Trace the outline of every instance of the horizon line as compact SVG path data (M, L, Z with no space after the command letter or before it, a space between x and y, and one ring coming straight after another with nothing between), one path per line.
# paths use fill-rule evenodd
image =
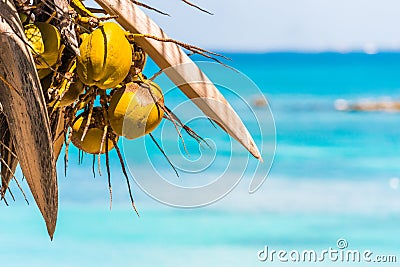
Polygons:
M238 54L273 54L286 53L291 54L289 53L296 54L322 54L327 53L344 54L342 55L349 54L364 54L368 55L385 54L390 54L388 53L396 54L400 54L400 49L385 49L370 51L366 51L363 49L346 50L346 51L341 50L329 49L324 50L308 49L277 49L269 50L253 49L255 50L249 49L209 49L208 47L207 51L208 50L219 53Z

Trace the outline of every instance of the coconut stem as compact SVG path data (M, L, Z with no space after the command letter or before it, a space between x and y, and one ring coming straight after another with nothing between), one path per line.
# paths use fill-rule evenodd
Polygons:
M70 130L69 132L68 130L68 135L66 141L66 145L64 159L64 173L65 177L67 175L68 159L69 144L70 144L72 136L72 130Z
M133 0L131 0L131 2L137 5L145 8L156 12L163 15L170 16L169 14L159 10L155 8L141 2Z
M123 173L126 179L127 184L130 198L131 200L132 205L138 217L140 217L139 213L138 212L134 203L134 202L131 189L129 179L126 170L122 155L117 143L114 138L111 138L112 141L117 152L120 162Z
M84 139L86 135L90 125L92 116L93 114L94 99L91 99L89 102L89 110L88 115L86 119L86 124L80 141L83 142Z
M210 15L214 15L214 14L200 7L195 4L192 3L187 0L182 0L182 2L186 3L186 4L195 8Z
M175 167L171 161L169 159L165 152L159 144L151 133L149 133L149 135L159 150L163 155L166 159L175 172L177 176L178 178L179 176L179 175Z
M92 166L92 171L93 177L94 179L96 175L95 174L95 167L96 157L97 156L93 155Z
M14 179L17 185L21 192L24 197L24 198L28 205L29 205L29 201L27 199L26 195L24 191L20 185L18 181L13 172L8 165L1 156L0 158L0 161L5 165L7 169L10 173Z
M228 68L232 68L221 61L217 58L215 57L220 57L227 60L231 60L231 59L225 56L205 49L192 45L173 39L169 38L161 38L153 35L143 34L129 34L127 39L131 38L140 37L153 39L157 41L164 42L168 42L176 44L192 52L213 60L222 65Z
M110 198L110 211L112 208L112 192L111 179L111 175L109 163L109 150L108 152L109 147L108 143L109 139L107 134L105 146L106 150L106 166L108 181L109 190Z

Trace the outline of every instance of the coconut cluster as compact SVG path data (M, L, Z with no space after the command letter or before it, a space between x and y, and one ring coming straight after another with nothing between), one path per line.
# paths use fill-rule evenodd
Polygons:
M65 121L64 133L69 133L69 138L76 147L85 152L92 154L103 154L114 148L120 136L132 139L141 137L153 131L160 123L164 114L164 99L162 91L156 83L145 78L142 72L145 66L146 58L146 53L133 39L131 35L114 22L102 22L92 25L85 20L77 21L78 26L76 31L80 39L79 56L75 56L63 46L58 29L50 23L29 21L29 19L24 22L25 33L34 58L43 89L46 93L49 110L53 113L60 110L64 113Z

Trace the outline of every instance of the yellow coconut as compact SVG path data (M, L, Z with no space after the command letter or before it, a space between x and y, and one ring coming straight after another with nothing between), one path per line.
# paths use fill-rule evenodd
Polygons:
M101 108L93 108L93 113L90 124L83 141L81 141L86 124L88 112L85 112L78 116L72 127L72 135L71 140L74 145L78 148L88 153L93 154L104 154L106 151L106 142L105 140L103 146L101 150L101 144L104 133L104 121L102 112ZM112 140L108 140L108 151L114 148ZM115 141L119 140L117 136Z
M61 43L61 39L60 34L56 27L50 24L41 22L34 24L29 24L24 27L25 34L27 38L28 42L30 46L33 51L33 55L35 59L37 69L47 69L52 66L57 62Z
M88 86L96 86L102 89L106 89L113 88L123 81L127 75L130 69L132 58L132 51L131 46L125 36L125 33L119 25L113 22L106 22L95 30L85 38L84 38L80 47L80 55L77 61L77 73L81 81Z
M42 35L39 28L34 24L27 24L29 25L25 25L24 30L26 36L31 49L35 52L41 55L44 53L44 42L42 38Z
M44 68L42 69L38 69L37 72L40 80L41 79L42 79L49 76L52 77L52 75L49 75L53 73L53 71L49 68Z
M72 81L71 79L67 79L65 78L61 83L58 89L58 95L62 96L60 100L60 101L57 102L56 106L63 107L70 105L77 100L79 96L83 93L85 86L78 78L76 74L72 76ZM76 63L74 62L67 72L70 76L75 71L76 67Z
M30 20L29 16L27 14L20 12L18 13L21 23L30 22L27 20Z
M164 105L164 98L160 87L154 82L148 80L144 83L138 83L132 82L127 84L123 87L116 90L111 99L108 114L110 123L113 129L118 135L123 136L129 139L135 139L151 132L159 125L163 117L164 112L161 107Z
M59 95L63 94L65 90L67 90L66 92L58 103L58 107L64 107L70 105L77 100L79 96L83 93L85 86L79 79L75 78L72 82L66 79L62 82L59 92Z
M84 32L86 33L81 33L79 36L81 42L89 36L89 33Z

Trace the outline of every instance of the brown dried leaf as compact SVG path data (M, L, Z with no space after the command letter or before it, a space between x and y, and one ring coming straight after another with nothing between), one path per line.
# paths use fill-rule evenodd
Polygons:
M45 220L48 232L52 239L55 230L58 206L58 194L56 170L50 126L44 99L32 56L26 45L26 41L20 21L14 5L10 0L0 1L0 78L0 102L8 122L9 128L21 168L34 198Z

